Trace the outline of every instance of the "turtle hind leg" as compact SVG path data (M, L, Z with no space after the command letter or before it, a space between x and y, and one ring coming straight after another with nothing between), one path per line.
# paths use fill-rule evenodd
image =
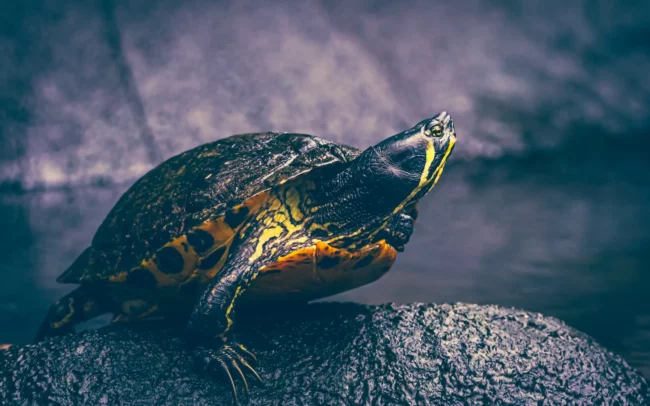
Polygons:
M111 311L105 300L99 290L93 287L82 285L56 302L49 310L36 335L35 342L41 341L47 337L61 335L74 332L74 326L82 322Z

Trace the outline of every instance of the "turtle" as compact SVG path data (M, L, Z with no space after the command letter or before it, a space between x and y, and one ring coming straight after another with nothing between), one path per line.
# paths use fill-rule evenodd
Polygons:
M410 239L417 216L417 202L436 185L457 141L453 120L445 111L363 150L302 133L276 132L238 134L204 144L167 159L137 180L120 198L99 227L90 244L57 279L59 283L80 285L49 308L35 341L75 331L75 325L105 313L113 313L112 323L179 317L185 324L182 338L189 348L197 366L208 372L219 372L230 385L236 402L238 390L232 377L241 380L248 392L247 376L263 381L253 366L258 360L232 335L236 307L240 304L256 305L277 302L309 302L370 283L385 275Z

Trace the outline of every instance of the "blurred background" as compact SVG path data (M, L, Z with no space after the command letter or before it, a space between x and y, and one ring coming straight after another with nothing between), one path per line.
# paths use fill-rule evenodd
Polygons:
M513 306L554 316L585 332L650 376L650 96L650 3L629 1L365 1L223 2L195 1L4 1L0 7L0 299L0 342L29 343L48 306L73 287L55 283L55 278L81 253L114 203L137 178L163 160L191 147L236 133L272 130L309 133L364 148L444 109L454 117L460 141L436 190L419 205L421 213L412 241L389 274L376 283L332 298L370 303L394 302L467 302Z

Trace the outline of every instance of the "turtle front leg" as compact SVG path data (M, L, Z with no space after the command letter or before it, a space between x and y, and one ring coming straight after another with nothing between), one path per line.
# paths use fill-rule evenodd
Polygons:
M403 252L405 246L408 242L413 232L415 220L417 217L417 210L413 208L409 210L404 210L394 215L390 220L386 227L380 235L380 238L385 239L387 243L394 247L398 252Z
M187 325L185 335L186 341L192 348L196 365L206 372L214 372L221 373L231 386L236 404L237 402L237 390L233 376L240 376L248 394L248 385L244 371L248 372L261 382L261 378L251 365L251 361L256 361L255 356L242 345L234 341L230 335L230 331L233 324L235 302L244 291L253 277L250 269L243 269L230 265L217 281L206 289L193 310Z

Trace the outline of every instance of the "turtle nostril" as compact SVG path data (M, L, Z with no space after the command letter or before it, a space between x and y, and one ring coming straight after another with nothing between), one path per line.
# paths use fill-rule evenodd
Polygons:
M447 113L446 111L443 111L437 115L434 119L442 123L446 123L445 119L446 120L448 120L450 117Z
M444 124L445 131L446 130L454 132L454 121L450 119L450 117L449 116Z

